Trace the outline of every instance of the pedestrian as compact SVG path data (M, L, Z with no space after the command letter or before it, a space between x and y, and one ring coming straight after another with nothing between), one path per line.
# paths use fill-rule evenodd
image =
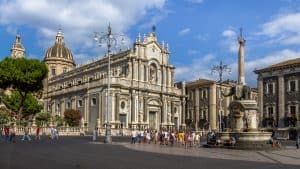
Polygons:
M54 139L54 128L53 125L50 129L50 139Z
M6 125L4 129L5 141L8 142L9 140L9 136L10 138L9 133L9 127L7 126Z
M26 140L31 141L31 139L29 135L29 129L30 128L26 127L24 129L24 134L22 138L22 141Z
M296 144L296 148L299 149L300 143L300 133L298 137L297 136Z
M40 128L41 127L37 126L36 131L36 135L35 139L38 140L40 140Z
M96 141L97 134L98 128L96 126L93 131L93 134L92 141Z
M133 129L133 131L131 133L131 144L135 144L136 142L137 133L135 129Z
M10 135L10 142L16 143L14 142L16 142L15 139L15 130L12 126L9 131Z
M54 130L54 138L52 138L58 140L58 131L55 127Z

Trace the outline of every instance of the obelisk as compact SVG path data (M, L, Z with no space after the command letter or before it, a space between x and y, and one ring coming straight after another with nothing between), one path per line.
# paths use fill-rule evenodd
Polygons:
M245 80L244 65L244 61L245 53L244 48L246 40L243 38L242 31L242 27L240 30L240 36L238 38L239 45L238 58L238 84L241 85L246 85Z

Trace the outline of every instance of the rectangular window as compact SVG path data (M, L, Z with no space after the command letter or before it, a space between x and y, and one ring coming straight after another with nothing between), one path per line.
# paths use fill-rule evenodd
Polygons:
M202 93L202 98L207 98L207 90L203 90Z
M82 107L83 105L83 104L82 100L78 100L78 107Z
M67 109L69 109L71 108L71 104L68 100L67 104L66 108L67 106Z
M290 111L291 117L296 117L296 106L290 106Z
M296 81L294 80L290 81L289 80L289 84L290 90L291 92L295 92L296 90Z
M52 68L51 71L52 76L55 76L56 74L56 69L54 68Z
M273 117L273 110L274 112L273 107L268 107L268 113L269 117Z
M97 103L97 102L96 98L92 98L91 101L91 106L95 106Z
M273 94L274 93L273 90L274 92L273 87L273 83L269 83L267 86L267 90L268 94Z

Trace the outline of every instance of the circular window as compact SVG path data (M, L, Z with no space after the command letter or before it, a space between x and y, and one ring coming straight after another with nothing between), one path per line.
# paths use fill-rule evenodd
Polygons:
M121 108L124 109L125 107L125 102L123 100L121 103Z

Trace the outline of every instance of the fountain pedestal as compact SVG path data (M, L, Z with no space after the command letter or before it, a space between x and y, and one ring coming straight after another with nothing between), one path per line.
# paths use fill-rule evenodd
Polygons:
M228 142L233 136L236 141L234 148L239 149L267 149L272 147L266 143L270 140L271 136L271 132L262 132L258 130L257 113L257 104L255 100L235 100L230 103L229 107L231 120L230 119L231 130L224 132L219 132L219 139L223 142Z

